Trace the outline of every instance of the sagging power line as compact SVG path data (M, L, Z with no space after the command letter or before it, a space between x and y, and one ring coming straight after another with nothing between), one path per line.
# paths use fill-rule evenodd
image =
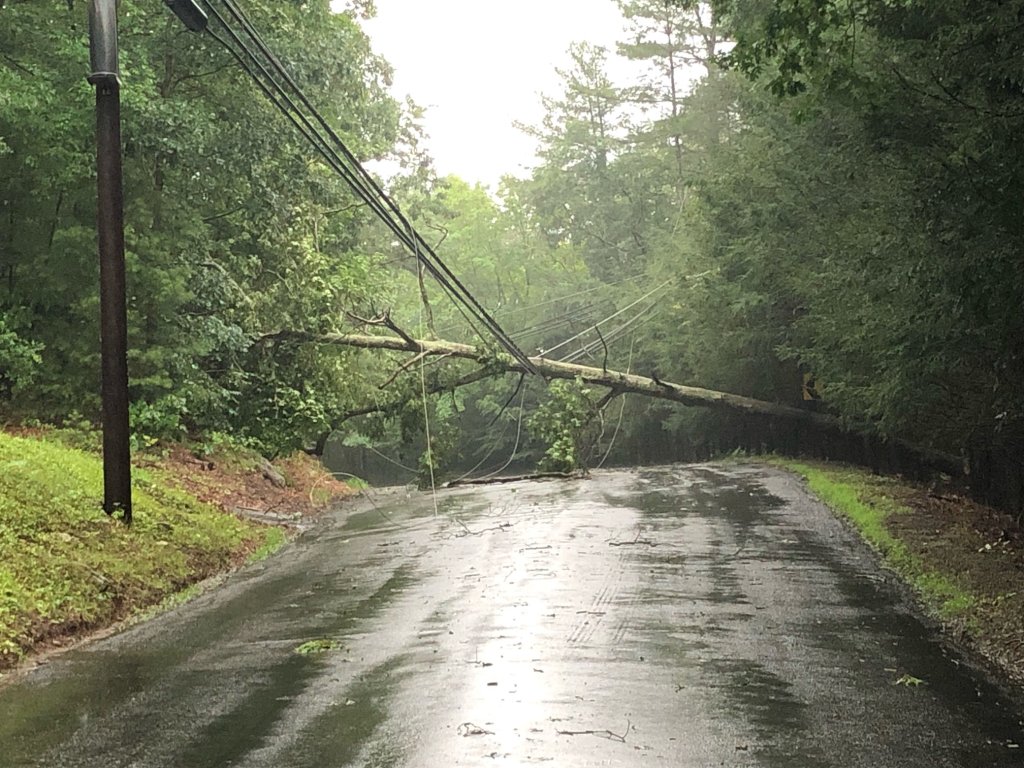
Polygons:
M547 357L551 357L552 353L583 337L593 331L598 331L600 326L612 320L628 311L630 309L653 296L673 283L678 279L673 277L663 282L637 299L598 322L573 336L548 349L544 350L543 356Z
M330 167L388 228L396 238L436 281L453 302L476 333L482 337L481 326L528 372L537 373L536 369L528 357L439 256L392 199L360 162L305 94L234 0L164 0L190 31L207 33L227 51L256 84L266 97L289 121ZM214 20L223 34L216 33L210 26L210 20Z

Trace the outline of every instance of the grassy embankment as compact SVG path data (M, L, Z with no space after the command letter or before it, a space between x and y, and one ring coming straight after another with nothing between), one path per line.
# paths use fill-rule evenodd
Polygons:
M769 462L800 474L810 490L831 508L849 521L881 555L887 565L912 587L924 609L1016 679L1024 682L1024 551L1020 527L1012 517L951 494L940 494L888 477L875 476L866 470L820 462L809 462L772 457Z
M166 470L134 470L134 522L130 527L105 515L99 506L102 498L102 468L99 456L64 445L59 440L16 437L0 432L0 670L12 666L28 652L50 644L60 644L69 636L106 626L160 601L201 580L276 548L284 539L283 531L242 520L177 488Z

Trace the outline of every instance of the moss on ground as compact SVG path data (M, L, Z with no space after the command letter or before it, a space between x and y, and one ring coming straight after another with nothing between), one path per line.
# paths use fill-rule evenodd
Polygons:
M169 486L161 479L136 467L133 479L133 523L130 527L102 512L102 466L100 458L57 441L0 434L0 668L13 665L30 650L49 640L110 624L237 563L253 552L263 555L283 542L282 533L242 521Z

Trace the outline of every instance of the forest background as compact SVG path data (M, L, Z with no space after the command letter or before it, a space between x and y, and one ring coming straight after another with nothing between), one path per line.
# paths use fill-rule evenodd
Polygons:
M722 0L712 3L622 0L623 39L616 52L579 42L539 125L527 126L539 145L539 164L527 179L506 177L495 195L454 177L438 177L422 147L421 108L388 94L391 71L360 28L373 3L332 14L328 0L248 2L244 7L302 87L360 159L386 159L401 170L388 184L409 217L526 351L835 413L851 428L886 439L899 438L958 457L975 473L993 472L1018 506L1024 490L1024 295L1021 130L1024 126L1024 1L826 0ZM238 441L270 455L300 447L322 450L331 440L378 451L412 470L491 471L507 462L556 468L696 455L733 448L746 428L739 418L623 397L593 418L600 394L576 385L498 377L428 398L422 394L460 376L454 362L415 367L390 382L399 362L381 354L291 340L277 332L341 333L385 309L410 334L480 342L402 250L211 40L188 34L160 2L121 0L132 426L138 448L161 440ZM0 406L7 422L95 423L99 416L92 89L84 80L88 57L84 2L0 0ZM615 55L646 64L646 77L625 87L611 83L606 64ZM379 413L348 418L370 402L387 406ZM429 423L432 452L421 452Z

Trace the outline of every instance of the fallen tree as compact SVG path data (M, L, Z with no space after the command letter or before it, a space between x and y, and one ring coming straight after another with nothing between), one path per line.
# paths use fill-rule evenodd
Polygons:
M707 407L813 426L823 433L855 437L878 445L896 447L931 472L938 470L957 478L963 474L962 460L957 457L900 440L880 437L868 428L854 429L832 415L724 392L663 381L654 376L646 377L603 368L566 363L536 356L528 358L536 371L547 380L559 379L578 380L608 389L595 408L599 410L621 394L632 394L675 402L685 406ZM317 334L289 331L282 331L264 336L261 341L323 344L409 353L415 356L401 365L381 386L386 388L400 373L411 370L416 363L429 358L448 358L475 362L478 367L453 379L436 381L424 387L427 395L437 395L496 375L513 374L525 376L529 373L522 364L503 354L457 342L414 339L397 326L385 315L373 320L358 319L366 325L387 327L398 335L348 334ZM332 427L337 430L349 418L376 413L395 413L407 405L405 397L354 409L343 415ZM316 446L320 453L328 435L323 435Z
M580 366L538 356L528 358L533 369L547 380L561 379L578 380L608 389L596 404L595 411L599 411L618 395L633 394L676 402L682 406L711 408L787 422L812 426L821 433L857 439L873 445L875 450L897 450L919 465L910 474L921 477L941 472L953 477L962 477L964 473L963 459L899 439L883 437L868 427L853 428L834 416L731 393L663 381L654 376L647 377L589 366ZM461 359L475 362L476 368L448 380L436 379L424 387L425 394L431 395L449 392L490 377L513 374L524 377L532 372L508 355L451 341L416 339L399 329L386 314L371 321L357 318L366 325L387 327L397 335L391 336L364 334L314 334L290 331L283 331L262 337L261 341L324 344L411 353L415 356L400 366L380 387L385 388L401 373L412 370L417 363L429 357ZM346 420L359 416L397 413L408 403L408 395L349 411L331 427L337 430ZM316 453L322 453L327 434L317 441Z
M842 429L841 421L833 416L790 406L703 388L688 386L623 372L550 360L537 355L529 360L545 379L578 379L588 384L605 387L610 390L608 399L623 394L632 394L667 400L688 406L702 406L805 422L827 429ZM527 374L523 365L509 357L484 351L467 344L438 340L421 340L406 336L391 336L364 334L312 334L283 331L271 336L276 340L345 346L373 350L388 350L414 354L413 360L403 365L400 370L408 370L414 362L430 357L441 357L466 360L477 363L480 367L451 382L439 382L428 389L428 394L435 394L503 373ZM359 415L385 411L402 403L377 404L349 412L343 420Z

